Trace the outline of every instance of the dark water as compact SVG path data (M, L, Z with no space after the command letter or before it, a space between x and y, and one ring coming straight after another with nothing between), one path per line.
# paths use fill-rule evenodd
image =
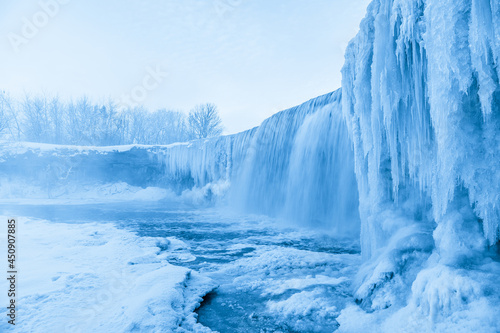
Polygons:
M117 226L134 232L140 236L161 237L174 237L188 245L183 255L168 257L172 264L188 267L210 277L218 284L218 288L209 293L196 311L200 323L220 332L330 332L336 329L335 315L315 317L315 313L282 313L268 310L268 302L281 302L300 292L316 292L338 308L342 308L351 297L348 283L335 286L318 283L300 288L292 288L281 293L270 293L268 289L273 288L277 280L303 279L318 274L330 276L352 264L350 257L358 258L359 248L355 242L339 240L322 232L300 231L277 224L273 220L257 216L232 215L213 209L197 209L185 204L167 202L153 203L124 203L77 205L0 205L0 213L9 216L25 216L48 220L58 223L82 223L91 222L112 223ZM348 260L338 260L336 256L346 255ZM304 255L304 259L293 261L295 257ZM318 259L308 259L319 255Z

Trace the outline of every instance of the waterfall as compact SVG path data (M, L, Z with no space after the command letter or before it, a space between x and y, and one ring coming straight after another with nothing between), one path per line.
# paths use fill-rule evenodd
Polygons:
M325 228L340 235L359 235L358 195L352 147L342 115L341 104L341 91L339 90L310 100L293 108L280 112L265 120L259 127L237 134L176 145L164 152L163 159L166 175L171 178L171 184L183 184L185 188L202 188L215 183L228 182L230 187L226 194L225 201L243 211L281 217L299 225Z

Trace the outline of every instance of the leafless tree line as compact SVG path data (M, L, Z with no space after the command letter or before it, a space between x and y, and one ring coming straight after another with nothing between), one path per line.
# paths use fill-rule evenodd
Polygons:
M0 92L0 138L6 140L61 144L102 146L107 145L140 144L166 144L216 136L222 133L221 121L216 107L212 104L197 105L187 116L183 112L163 109L152 112L141 107L119 110L113 101L101 105L91 102L88 98L83 97L75 101L61 101L58 97L35 96L25 95L21 100L17 100L4 93Z

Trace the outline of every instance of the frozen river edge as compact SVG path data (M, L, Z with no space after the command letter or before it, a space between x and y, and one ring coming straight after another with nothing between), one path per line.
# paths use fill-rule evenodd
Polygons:
M18 218L19 228L19 272L18 321L13 332L130 332L209 331L196 323L194 310L199 304L203 296L215 287L212 281L187 268L169 264L167 260L169 241L161 238L139 237L130 232L119 229L109 224L89 223L75 225L23 218ZM1 320L0 329L5 332L13 329L6 320ZM2 289L7 290L6 280L2 280ZM2 240L6 239L5 230L1 231ZM160 253L160 247L167 250ZM5 309L1 316L5 319Z
M0 325L2 331L27 332L43 332L55 330L59 332L199 332L330 332L338 328L337 318L345 307L353 304L351 281L360 264L359 245L355 242L344 243L322 233L277 225L274 220L261 216L230 216L215 209L182 210L176 204L165 208L165 203L124 203L110 202L105 204L78 205L56 204L14 206L13 211L38 218L18 217L19 288L17 325L14 329L4 321Z

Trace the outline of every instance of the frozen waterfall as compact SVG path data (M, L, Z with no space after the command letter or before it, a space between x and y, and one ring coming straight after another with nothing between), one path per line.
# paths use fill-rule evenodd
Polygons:
M373 0L359 32L346 51L342 85L342 108L354 146L356 172L359 189L362 252L366 262L358 276L356 297L363 308L371 311L394 307L406 307L395 316L406 317L405 327L412 326L407 317L430 316L432 324L447 323L430 329L452 330L477 320L486 331L498 329L493 319L499 312L499 298L490 294L500 271L494 259L500 235L500 3L496 0L426 0Z

